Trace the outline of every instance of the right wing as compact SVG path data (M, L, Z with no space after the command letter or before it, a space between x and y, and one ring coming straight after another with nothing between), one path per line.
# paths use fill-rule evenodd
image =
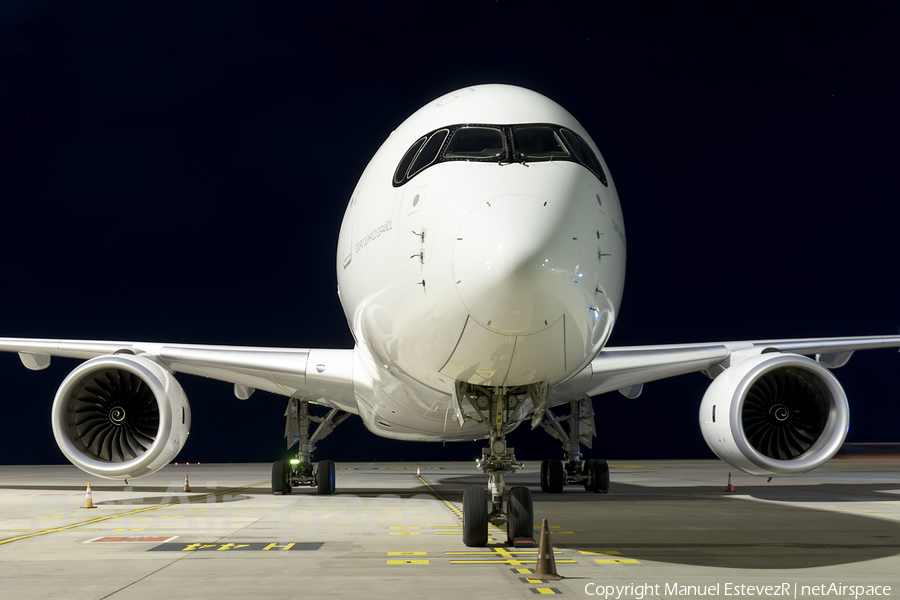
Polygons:
M174 344L139 342L65 340L17 338L0 338L0 351L17 352L25 366L34 370L46 368L52 356L86 359L123 352L149 358L175 372L201 376L228 382L247 388L267 391L286 396L296 396L353 414L359 414L353 390L353 349L300 349Z

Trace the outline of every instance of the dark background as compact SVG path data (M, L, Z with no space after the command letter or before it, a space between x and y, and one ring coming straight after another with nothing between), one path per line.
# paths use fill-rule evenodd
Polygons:
M893 2L741 4L685 8L673 3L521 3L487 0L436 4L436 10L410 4L197 2L109 3L3 3L0 13L0 336L156 341L294 347L351 347L352 341L336 294L335 257L338 228L350 193L370 157L394 128L419 107L450 90L478 83L501 82L529 87L559 102L579 119L604 153L622 200L629 240L628 285L612 345L898 333L898 59L898 8ZM613 393L594 400L602 435L588 455L615 458L712 457L700 435L696 411L709 380L697 374L648 385L636 402ZM283 397L259 393L245 403L234 398L229 384L181 376L193 408L193 432L179 461L269 461L283 456ZM76 361L56 359L46 372L28 373L14 354L0 354L0 463L63 463L52 437L48 415L56 388ZM838 374L852 403L849 442L900 440L900 358L892 349L859 353ZM375 437L354 417L321 445L317 457L344 460L469 459L480 453L480 444L401 443ZM557 442L524 426L512 436L520 459L562 455Z

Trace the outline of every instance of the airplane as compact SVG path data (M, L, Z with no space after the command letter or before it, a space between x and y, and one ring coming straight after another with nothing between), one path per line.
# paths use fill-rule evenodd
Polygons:
M333 460L311 461L315 445L351 415L358 415L372 434L400 440L435 441L488 440L476 467L488 476L488 487L469 486L463 494L463 542L468 546L486 546L488 522L506 528L510 544L533 538L532 492L525 486L506 487L503 477L524 467L507 444L507 434L522 423L544 429L563 444L565 460L543 459L539 480L543 493L560 493L568 483L599 493L609 492L609 467L605 460L583 458L581 445L589 447L597 433L591 397L613 391L637 399L646 382L701 371L712 380L699 409L701 433L714 454L736 469L768 477L796 475L817 468L836 454L848 433L849 411L846 395L831 370L845 365L856 350L900 347L900 335L738 341L622 347L607 347L623 296L627 240L617 190L606 163L590 135L568 111L542 94L511 85L487 84L458 89L429 102L395 129L366 166L351 196L340 229L336 259L339 298L355 342L353 349L239 347L145 342L0 338L1 351L17 352L26 369L42 370L54 356L84 359L61 383L52 405L52 429L59 448L74 465L97 477L126 480L151 474L172 461L184 444L191 425L190 405L175 373L203 376L232 383L235 396L246 401L259 389L287 396L285 435L290 447L297 443L297 458L272 463L272 492L281 495L299 486L314 486L323 495L336 492ZM309 412L310 403L328 408L322 417Z

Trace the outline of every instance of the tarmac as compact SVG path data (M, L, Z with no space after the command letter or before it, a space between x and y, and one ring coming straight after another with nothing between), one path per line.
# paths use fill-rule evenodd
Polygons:
M611 461L611 492L601 496L571 485L559 496L539 491L539 463L529 461L523 471L507 477L507 485L527 485L533 492L536 534L542 519L549 519L560 582L533 579L537 550L507 547L506 533L491 526L488 548L468 548L462 544L461 500L464 486L487 484L472 463L338 463L336 495L319 497L313 488L295 488L291 495L271 495L268 464L175 464L130 484L93 479L73 466L0 466L0 598L292 598L531 598L537 595L631 599L680 597L781 596L900 597L900 456L841 456L805 476L770 481L734 472L735 492L725 492L729 467L720 461ZM82 508L87 481L91 481L93 509ZM182 492L185 474L189 476L191 492Z

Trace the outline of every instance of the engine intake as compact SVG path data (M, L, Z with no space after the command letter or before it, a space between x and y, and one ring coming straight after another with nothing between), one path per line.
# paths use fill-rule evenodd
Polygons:
M700 411L700 425L705 440L715 454L731 465L752 474L772 476L800 474L820 466L835 454L845 439L849 423L849 413L846 396L838 381L826 368L809 358L792 354L769 353L751 357L725 370L711 385L704 396Z
M99 477L117 479L142 476L156 471L175 457L186 439L190 429L190 409L185 395L180 385L164 367L144 357L121 354L98 357L85 362L69 374L57 392L52 411L52 420L54 436L61 450L71 462L86 472Z

